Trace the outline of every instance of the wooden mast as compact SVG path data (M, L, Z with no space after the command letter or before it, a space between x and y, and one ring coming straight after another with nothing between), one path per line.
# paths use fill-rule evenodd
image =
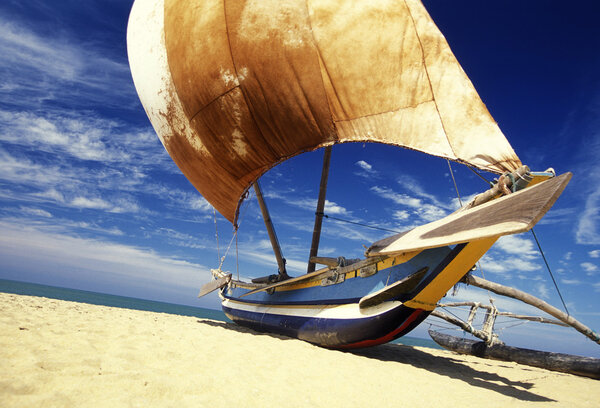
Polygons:
M282 279L287 279L288 277L285 266L286 260L283 258L280 246L270 217L269 212L263 197L258 181L255 181L253 185L259 204L267 230L270 240L272 246L277 260L278 268L278 273Z
M315 263L311 261L312 258L317 256L320 238L325 200L328 178L332 146L327 146L324 150L323 163L319 194L315 216L315 220L312 240L307 271L307 273L315 272Z

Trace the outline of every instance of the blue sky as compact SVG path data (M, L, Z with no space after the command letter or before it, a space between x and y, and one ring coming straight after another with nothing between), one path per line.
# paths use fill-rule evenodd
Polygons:
M163 149L138 101L128 68L125 34L131 1L3 1L0 6L0 278L19 280L213 308L220 307L216 295L197 300L196 295L232 238L232 226L217 214L217 230L212 208L184 178ZM427 0L425 4L491 112L522 161L537 171L553 167L559 173L572 170L574 178L551 212L535 228L571 314L600 332L600 74L600 27L595 20L599 10L592 1L506 1L498 2ZM436 219L453 211L458 205L447 162L415 152L379 145L348 144L334 147L326 213L332 216L400 231ZM291 274L302 274L308 256L322 152L303 154L273 169L261 181ZM562 306L530 233L501 239L484 258L481 265L486 278L520 288L558 307ZM223 268L251 277L274 273L277 267L254 198L243 205L238 245L231 247ZM600 347L571 330L530 324L500 331L501 336L508 344L600 356ZM362 257L365 245L390 234L327 219L324 226L320 255ZM462 166L452 163L461 196L467 197L485 189L487 185ZM450 301L467 299L488 300L487 292L464 287ZM497 304L514 312L528 313L528 308L513 301L497 299ZM426 324L414 334L425 336Z

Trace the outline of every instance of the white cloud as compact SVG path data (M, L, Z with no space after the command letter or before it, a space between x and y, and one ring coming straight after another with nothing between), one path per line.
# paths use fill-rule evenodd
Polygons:
M563 284L570 285L578 285L582 283L580 280L576 279L561 279L561 281Z
M422 205L422 201L418 198L411 197L405 194L397 193L390 189L385 187L373 186L370 191L372 191L381 197L391 200L397 204L406 206L415 209L419 209Z
M0 112L0 124L3 128L0 139L6 142L54 154L68 154L80 160L100 161L104 163L111 162L118 162L129 163L132 159L130 152L141 149L145 143L153 147L150 143L142 141L145 136L142 132L140 137L135 137L124 131L123 126L112 120L96 118L89 114L74 112L51 113L39 114L28 112L14 112L5 110Z
M109 209L113 207L110 204L104 200L100 198L89 198L80 196L75 198L71 201L70 205L75 208L96 209Z
M409 209L397 210L393 215L397 220L396 214L403 216L406 214L410 214L415 224L432 222L440 219L447 215L447 208L451 208L451 204L447 205L443 205L433 196L426 193L419 187L413 188L419 197L410 196L406 194L396 192L386 187L374 186L369 189L381 197L391 200L396 204ZM402 184L407 188L413 179L401 178Z
M32 208L20 206L20 211L24 214L38 217L51 218L52 218L52 214L47 211L37 208Z
M593 251L589 251L588 254L591 258L600 258L600 250L591 250Z
M325 206L324 210L326 214L335 215L349 215L350 213L347 209L341 206L334 202L328 201L330 200L325 200Z
M423 220L427 222L430 222L438 220L442 218L446 215L446 211L440 208L430 204L425 204L414 212Z
M497 242L494 244L494 248L501 250L506 253L511 255L518 254L519 256L534 257L538 255L538 252L532 240L525 238L521 235L507 235L499 238Z
M598 269L597 265L594 264L589 262L584 262L579 265L586 271L586 273L590 276L591 276L595 274Z
M189 207L194 210L199 210L203 212L213 211L212 210L213 208L204 197L203 197L199 195L195 197L191 197L188 202Z
M485 271L489 271L493 273L502 273L531 272L541 269L541 266L530 261L520 258L516 258L496 259L487 253L482 259L482 264Z
M362 160L359 161L355 163L355 164L365 171L369 173L371 173L373 172L372 165Z
M127 63L106 58L107 51L98 49L94 43L85 43L78 39L65 37L66 31L61 31L62 37L38 34L24 25L7 21L0 15L0 56L0 69L3 73L3 84L0 94L20 96L11 100L12 105L29 109L40 105L47 100L61 99L76 102L79 106L102 103L104 106L124 108L138 106L131 81ZM110 94L104 91L110 83Z
M278 198L283 200L286 204L294 206L298 208L305 209L311 211L315 211L317 204L317 199L303 198L297 199L292 197L288 195L284 196L274 195L273 198ZM351 212L344 207L332 201L325 200L325 205L324 212L329 215L339 215L350 216Z
M400 175L396 180L399 185L412 194L423 199L427 202L430 202L433 206L445 209L446 210L453 210L458 208L458 206L454 204L454 199L449 203L444 203L437 199L437 197L432 194L427 193L416 179L410 176L406 175Z
M394 220L395 219L400 221L404 221L410 218L410 214L407 211L403 210L398 210L393 213Z
M599 190L589 195L586 200L584 210L579 219L576 232L576 240L578 244L596 245L600 244L600 233L597 227L600 221L600 190Z
M539 296L543 299L548 299L550 293L548 288L545 283L538 283L535 287L535 289Z
M586 245L600 245L600 165L598 165L598 157L600 154L600 134L596 131L593 137L580 144L586 148L583 153L583 157L580 161L581 174L585 175L586 179L585 182L589 188L582 193L586 196L583 211L579 211L579 217L576 229L576 243ZM594 119L594 125L598 129L598 114Z
M113 280L115 284L121 283L130 283L143 280L144 284L158 285L173 285L174 281L179 286L192 285L196 287L204 280L210 279L210 272L204 266L161 255L151 250L97 239L82 238L55 231L47 231L33 224L17 223L1 220L0 225L0 256L5 259L9 258L26 260L27 264L36 265L41 272L53 268L59 271L65 269L78 271L78 273L96 277L106 275L106 280Z

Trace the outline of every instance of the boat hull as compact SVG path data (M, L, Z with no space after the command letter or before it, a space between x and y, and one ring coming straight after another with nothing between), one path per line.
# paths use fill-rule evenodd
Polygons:
M259 331L275 333L301 339L324 347L345 349L373 346L391 341L408 333L425 319L448 290L464 276L496 240L488 239L447 247L433 248L383 259L372 265L372 271L365 271L364 266L338 268L325 277L319 276L305 281L291 280L290 284L279 283L270 290L254 289L234 280L220 292L224 312L232 321Z
M415 309L408 307L397 301L384 303L366 312L361 310L358 303L353 303L340 305L282 306L273 306L244 303L224 298L223 305L223 311L233 321L241 325L263 332L274 333L296 338L325 347L344 349L367 347L381 344L391 341L408 333L424 320L431 313L422 309Z

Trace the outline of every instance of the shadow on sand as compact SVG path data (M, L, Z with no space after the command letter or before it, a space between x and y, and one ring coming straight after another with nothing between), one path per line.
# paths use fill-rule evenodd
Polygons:
M555 402L555 400L527 391L535 385L525 381L514 381L500 375L477 369L458 359L454 359L451 355L440 357L424 352L412 347L396 344L386 344L378 346L346 352L362 357L388 362L396 362L402 364L406 364L448 377L463 381L474 387L484 388L522 401L541 402ZM210 320L198 320L199 323L247 334L268 336L282 340L297 340L289 337L270 333L259 332L233 323ZM522 370L528 370L539 373L539 370L525 366L518 366Z
M408 346L393 344L386 344L366 349L354 350L350 353L355 355L390 362L396 362L411 365L434 373L463 381L474 387L484 388L522 401L541 402L555 402L555 400L527 391L535 385L525 381L513 381L498 374L476 369L461 360L452 358L452 355L442 357L433 355ZM519 370L526 370L540 373L536 369L523 366L519 366Z

